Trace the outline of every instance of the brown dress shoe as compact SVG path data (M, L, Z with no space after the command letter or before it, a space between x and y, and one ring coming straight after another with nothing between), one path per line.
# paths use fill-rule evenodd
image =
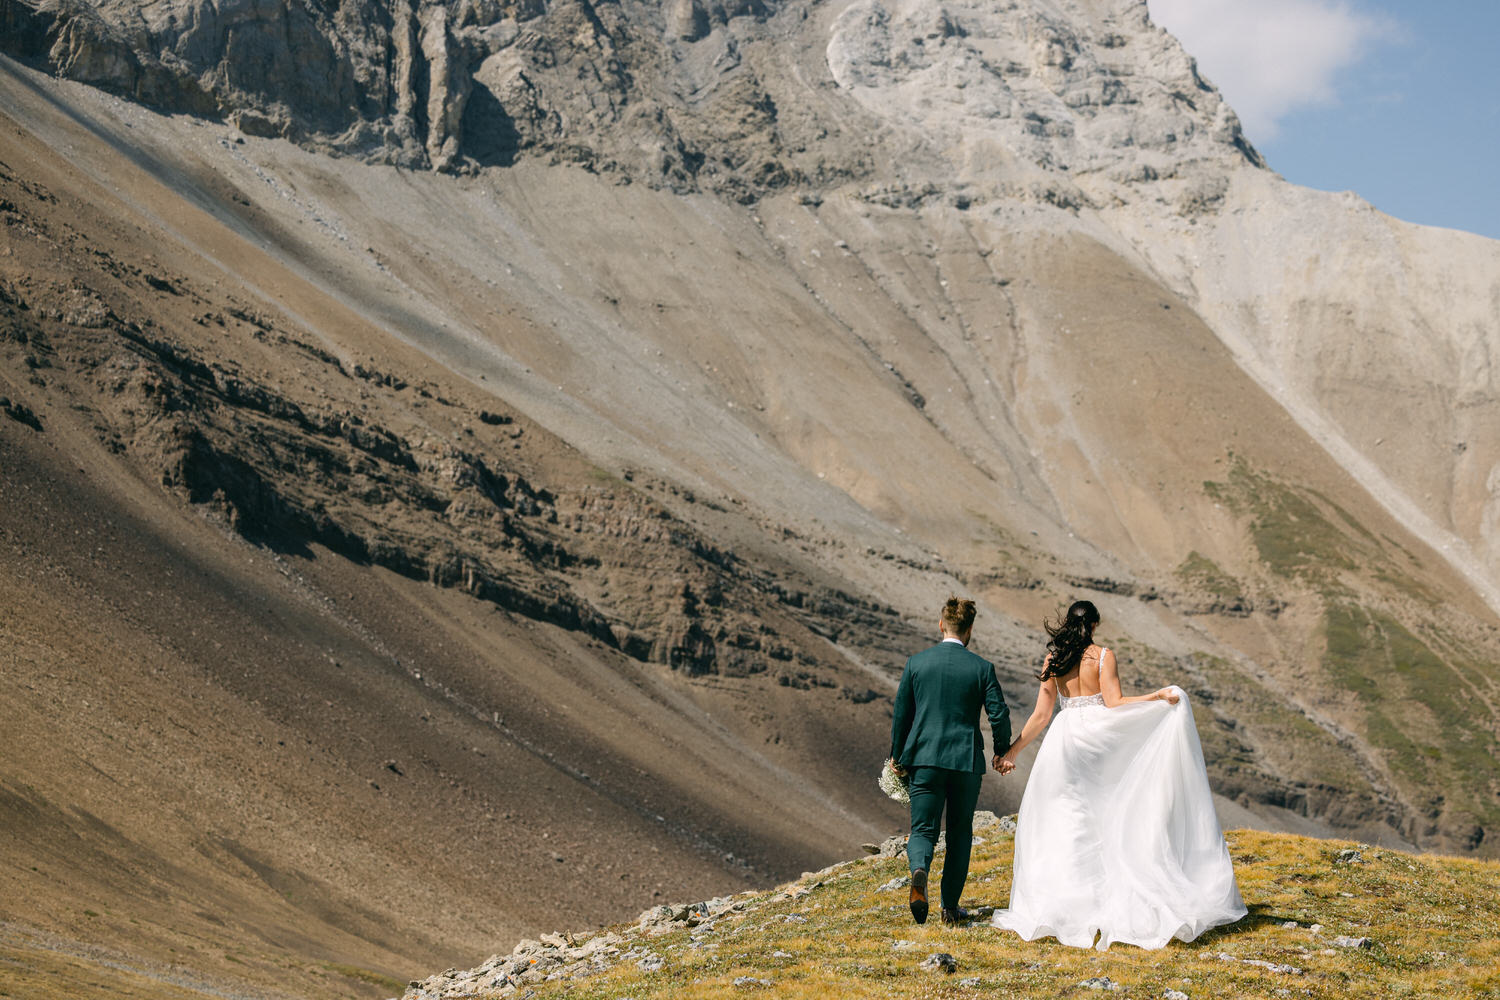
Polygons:
M968 911L961 907L953 909L945 908L941 909L941 919L943 924L951 926L955 926L968 921L970 916Z
M909 894L909 904L911 912L917 924L925 924L928 915L929 905L927 897L927 885L928 879L926 870L918 869L911 872L911 886Z

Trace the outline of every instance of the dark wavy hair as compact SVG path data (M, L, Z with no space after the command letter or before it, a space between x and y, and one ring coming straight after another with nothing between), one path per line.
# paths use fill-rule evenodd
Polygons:
M1080 599L1070 605L1065 614L1059 616L1057 620L1043 622L1049 638L1046 648L1051 657L1041 673L1037 675L1040 680L1066 675L1079 666L1083 654L1092 643L1093 632L1100 620L1099 612L1092 602Z

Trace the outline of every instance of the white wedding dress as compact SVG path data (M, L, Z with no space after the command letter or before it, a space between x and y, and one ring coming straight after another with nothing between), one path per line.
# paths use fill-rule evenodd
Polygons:
M1019 808L1010 909L995 911L993 925L1015 931L1028 941L1051 936L1066 945L1104 950L1117 941L1155 950L1174 938L1189 942L1208 928L1236 921L1246 914L1213 804L1200 744L1186 694L1176 687L1178 704L1156 701L1108 708L1100 695L1064 697L1039 750Z

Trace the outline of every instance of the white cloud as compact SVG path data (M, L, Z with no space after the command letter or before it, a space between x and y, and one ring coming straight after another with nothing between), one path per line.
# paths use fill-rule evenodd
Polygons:
M1215 84L1240 117L1252 142L1274 139L1281 118L1299 107L1337 102L1335 83L1338 72L1357 63L1368 52L1370 43L1394 31L1388 19L1359 11L1348 3L1325 0L1147 0L1153 20L1176 36L1198 63L1202 74Z

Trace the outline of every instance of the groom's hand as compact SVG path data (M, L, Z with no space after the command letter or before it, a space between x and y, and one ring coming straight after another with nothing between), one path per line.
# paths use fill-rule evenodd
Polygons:
M1012 772L1015 768L1015 762L1005 757L996 754L993 760L993 768L1003 776Z

